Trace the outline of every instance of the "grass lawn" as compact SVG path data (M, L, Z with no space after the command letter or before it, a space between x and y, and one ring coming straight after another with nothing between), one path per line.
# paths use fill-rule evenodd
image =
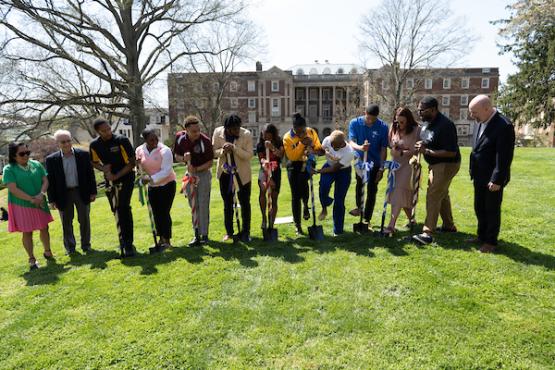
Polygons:
M555 368L555 175L555 150L517 148L512 168L513 178L504 194L501 242L497 254L483 255L463 242L475 232L472 186L468 176L468 148L463 149L463 167L450 188L458 234L438 236L434 244L423 248L403 239L410 234L401 227L407 222L403 216L399 221L401 232L391 239L348 234L316 243L305 237L295 238L293 225L279 225L279 242L270 245L261 241L258 187L253 185L253 242L248 245L223 244L223 209L216 181L212 185L210 246L196 249L185 247L192 236L190 211L183 196L177 195L173 209L175 248L160 255L147 255L152 242L146 209L139 205L136 192L133 197L136 245L142 254L132 259L118 260L114 220L105 197L98 199L92 208L93 248L97 249L93 255L64 256L58 214L50 230L57 262L47 265L40 256L41 270L29 273L19 235L6 233L6 225L0 223L0 368L38 369L115 368L453 368ZM290 190L283 173L279 216L289 215ZM379 223L385 183L381 183L373 219L375 227ZM349 191L347 209L354 207L354 185ZM424 206L421 201L416 218L422 223ZM325 233L331 236L331 220L324 222ZM346 228L350 230L355 217L346 216Z

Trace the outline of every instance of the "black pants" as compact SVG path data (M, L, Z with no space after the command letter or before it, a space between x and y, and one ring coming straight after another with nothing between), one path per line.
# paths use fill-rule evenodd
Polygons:
M301 225L301 200L307 207L309 196L309 187L308 183L309 179L309 175L306 171L302 171L303 167L303 162L294 162L290 162L287 167L288 178L291 190L291 204L294 221L296 225Z
M148 193L149 199L152 209L157 232L158 236L167 240L171 239L172 233L172 221L170 213L176 191L176 182L173 181L163 186L157 187L148 187Z
M124 177L116 184L121 183L121 188L118 194L118 204L116 208L117 217L119 224L119 235L120 245L124 247L129 247L133 245L134 236L133 235L133 218L130 204L134 186L134 174L129 174Z
M226 229L226 233L230 236L234 234L234 229L233 224L234 220L233 197L231 186L232 176L226 173L222 173L219 180L220 186L220 193L224 202L224 224ZM243 185L237 174L237 180L238 188L237 195L241 208L242 225L241 225L243 233L250 234L251 214L251 206L250 202L251 190L251 182Z
M474 204L475 212L477 217L478 225L477 235L480 241L497 246L497 239L500 231L501 215L501 206L503 194L503 188L495 192L488 191L487 185L479 185L474 183L475 196L474 197Z
M364 213L363 216L365 221L368 222L371 220L375 205L377 191L378 189L376 179L379 169L376 165L368 174L368 179L365 197ZM357 174L356 179L356 202L357 208L361 209L362 193L364 185L361 178Z

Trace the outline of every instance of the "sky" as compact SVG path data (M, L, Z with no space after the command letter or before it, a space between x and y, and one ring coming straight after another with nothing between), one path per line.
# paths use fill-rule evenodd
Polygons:
M362 60L359 53L357 39L361 17L379 4L380 0L368 0L364 1L350 0L254 0L250 10L250 17L262 31L267 52L257 58L262 61L264 70L268 69L274 65L282 69L287 69L296 64L309 64L317 60L322 61L327 60L331 63L351 63L360 64ZM468 26L480 39L468 47L468 54L454 66L480 67L499 67L502 82L506 80L507 75L516 72L509 55L498 55L499 50L496 45L497 35L497 26L491 25L490 21L507 17L509 13L505 8L510 2L495 0L452 0L450 6L455 16L464 18ZM254 61L248 65L241 66L240 70L254 70ZM366 67L380 67L375 63L369 63Z

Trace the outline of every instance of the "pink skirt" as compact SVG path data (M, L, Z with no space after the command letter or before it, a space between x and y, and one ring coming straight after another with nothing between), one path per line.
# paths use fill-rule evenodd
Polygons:
M40 208L31 208L20 206L13 204L8 204L8 232L31 232L37 230L41 230L48 226L48 223L53 221L51 214Z

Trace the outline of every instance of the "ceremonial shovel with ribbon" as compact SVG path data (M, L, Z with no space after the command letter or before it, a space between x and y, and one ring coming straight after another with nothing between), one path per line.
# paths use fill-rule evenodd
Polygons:
M380 232L378 233L382 236L385 236L384 231L384 226L386 215L387 209L388 199L395 186L395 172L400 166L399 162L393 161L384 161L384 170L386 169L388 170L387 185L382 214Z
M230 153L226 153L227 162L223 164L223 170L230 175L230 181L229 190L232 194L233 202L234 213L236 221L237 227L237 234L233 234L233 241L234 243L240 240L248 242L248 235L244 235L241 228L237 195L237 189L236 182L237 170L236 165L232 162Z
M316 225L315 205L315 201L313 181L313 170L316 165L316 160L314 154L310 153L308 156L306 163L306 171L309 176L310 189L311 197L311 202L313 222L312 226L308 227L309 238L313 240L324 240L324 234L323 229L321 225Z
M272 172L277 169L278 165L276 161L270 161L269 148L266 147L266 160L263 165L264 173L264 177L263 186L267 193L267 215L268 223L266 228L263 228L263 241L276 241L278 238L278 234L277 229L273 228L274 222L274 210L272 200L272 189L271 184Z
M198 185L199 179L198 177L191 174L187 171L182 180L182 190L185 195L189 197L192 215L192 218L195 236L195 240L199 240L200 237L199 232L198 203L197 189ZM190 163L191 162L187 161L187 170L189 167Z
M362 180L363 185L362 190L359 210L360 214L360 218L359 223L353 224L353 232L362 234L368 232L368 223L363 222L364 211L365 195L365 191L368 180L369 173L373 167L373 162L367 162L368 151L364 151L363 159L358 161L355 165L355 171ZM364 145L368 144L368 140L365 140Z

